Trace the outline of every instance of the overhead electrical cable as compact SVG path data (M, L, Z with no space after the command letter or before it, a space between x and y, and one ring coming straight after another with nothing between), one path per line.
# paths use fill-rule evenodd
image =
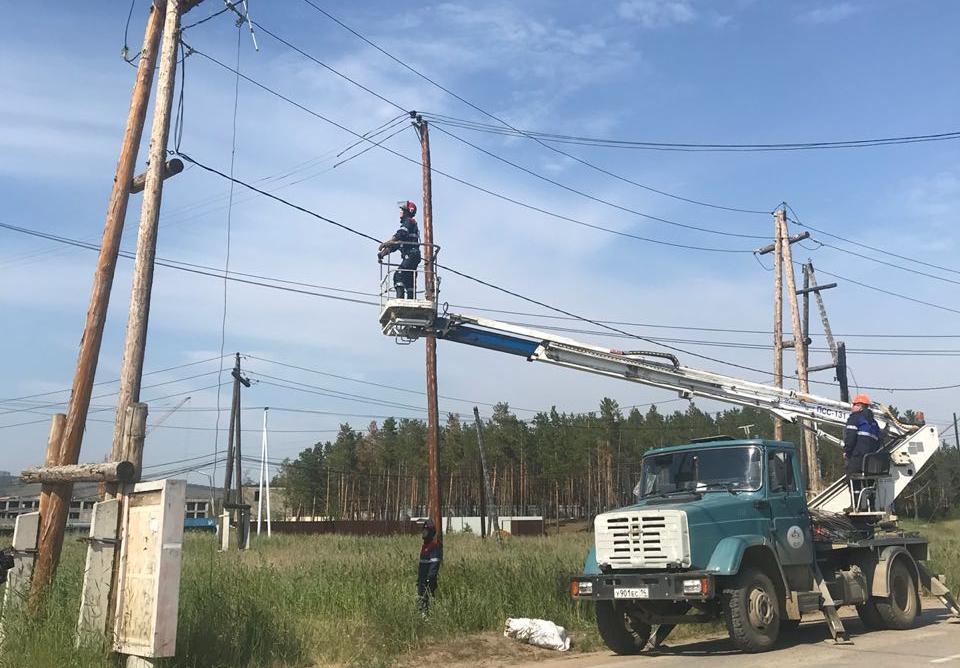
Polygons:
M540 144L547 149L560 154L598 172L647 191L689 203L716 209L737 212L770 215L769 211L731 207L714 204L673 194L638 182L598 166L591 162L579 157L560 150L518 130L502 119L488 112L473 104L414 69L404 64L409 69L422 78L463 102L512 129ZM262 30L293 50L336 75L383 101L399 109L403 109L402 105L388 99L375 91L342 73L326 63L272 32L262 25L257 24ZM392 56L397 62L402 62Z
M880 138L849 140L779 143L688 143L640 141L582 136L506 127L440 114L430 114L439 122L469 130L515 137L535 137L551 143L582 145L590 147L645 150L705 152L762 152L874 147L879 146L955 140L960 139L960 131L898 136Z
M591 223L533 205L476 184L434 167L431 171L470 188L527 209L581 226L623 237L665 246L706 252L743 254L754 252L747 249L734 249L699 246L666 241L625 232ZM358 138L370 141L351 129L303 105L256 80L241 73L241 78L309 114ZM380 144L381 149L412 164L423 166L420 161L405 155L386 146ZM228 71L235 72L230 66L199 50L193 49L194 53L201 56ZM248 188L269 196L270 194L249 184L243 184ZM179 153L180 157L196 165L201 166L189 156ZM201 167L228 179L227 175L206 166Z

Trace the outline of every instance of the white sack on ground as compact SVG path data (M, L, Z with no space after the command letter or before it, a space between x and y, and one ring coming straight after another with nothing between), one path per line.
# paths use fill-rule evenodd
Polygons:
M550 621L538 619L520 618L507 618L503 636L513 638L526 643L541 647L563 651L569 650L571 642L565 629Z

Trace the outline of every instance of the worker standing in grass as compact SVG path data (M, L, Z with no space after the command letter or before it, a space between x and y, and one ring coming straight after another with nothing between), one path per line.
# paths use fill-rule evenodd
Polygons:
M413 201L397 202L401 210L400 227L391 238L380 244L378 251L379 261L396 250L400 250L401 256L401 262L394 274L394 285L397 299L415 299L415 272L421 260L419 244L420 240L419 230L415 216L417 208Z
M435 596L438 584L438 574L442 561L442 547L437 538L436 526L430 518L424 522L422 536L423 542L420 552L417 587L418 601L418 608L425 619L428 613L430 598Z

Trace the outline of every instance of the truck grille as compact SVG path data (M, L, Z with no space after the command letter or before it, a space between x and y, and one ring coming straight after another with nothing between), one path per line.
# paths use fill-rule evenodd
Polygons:
M599 565L607 564L613 568L665 568L669 566L686 567L690 566L690 552L686 513L681 510L671 509L645 510L619 511L598 515L595 520L596 559Z

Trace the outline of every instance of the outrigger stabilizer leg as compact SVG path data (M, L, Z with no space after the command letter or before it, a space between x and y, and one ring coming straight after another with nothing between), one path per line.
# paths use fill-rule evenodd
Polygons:
M660 624L658 626L653 639L650 645L649 649L653 651L658 649L675 627L673 624Z
M823 599L822 610L832 637L835 643L852 644L839 616L835 603L824 580L818 564L815 561L813 570L816 583L819 591Z
M937 577L930 572L922 562L916 562L922 586L939 599L954 618L960 618L960 607L948 587Z

